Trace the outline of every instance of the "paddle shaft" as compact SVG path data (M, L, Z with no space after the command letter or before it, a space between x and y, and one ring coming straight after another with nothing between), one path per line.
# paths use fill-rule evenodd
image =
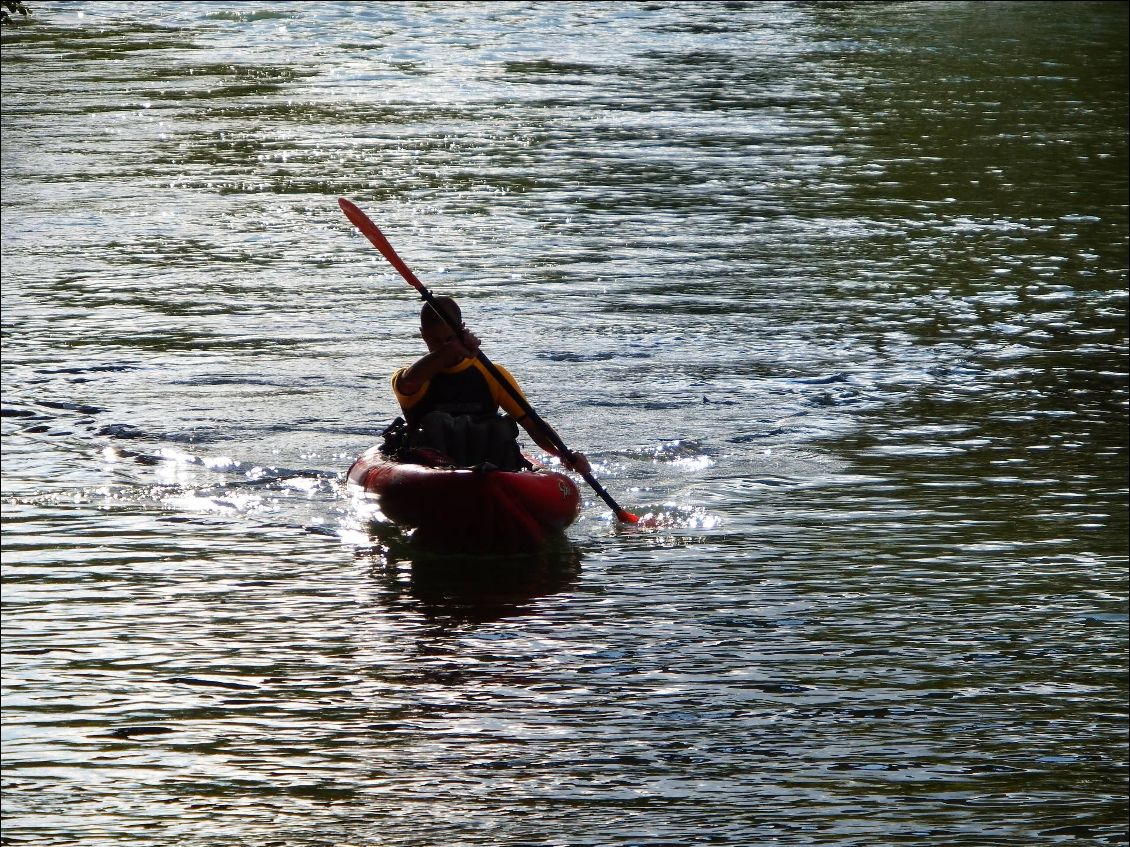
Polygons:
M339 205L347 217L393 266L461 339L463 330L445 311L437 305L433 294L415 275L403 261L377 227L362 210L346 198L338 198ZM575 454L566 445L560 437L535 411L523 395L499 372L497 368L480 349L477 353L477 358L491 375L511 396L526 416L537 423L553 445L567 461L574 462ZM635 523L638 517L619 506L599 482L588 471L580 474L587 483L613 511L621 521Z

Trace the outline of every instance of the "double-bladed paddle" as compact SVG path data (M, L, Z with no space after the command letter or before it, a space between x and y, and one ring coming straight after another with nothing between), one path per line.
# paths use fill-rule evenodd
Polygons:
M398 255L377 227L360 208L346 198L339 198L338 203L345 215L380 252L401 275L444 320L460 338L463 329L443 309L436 306L433 294L413 273ZM483 365L496 381L505 388L526 415L540 424L552 443L569 462L574 462L575 455L551 427L540 418L526 399L498 371L496 367L480 349L476 355ZM620 507L591 473L586 472L581 474L590 487L600 496L622 522L636 523L640 520L638 516Z

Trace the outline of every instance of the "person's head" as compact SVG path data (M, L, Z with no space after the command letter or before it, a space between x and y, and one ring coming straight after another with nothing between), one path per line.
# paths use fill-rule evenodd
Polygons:
M420 319L421 335L430 350L435 349L450 340L455 334L449 325L433 307L431 303L425 303L421 310ZM440 308L455 326L462 326L461 310L453 298L446 296L432 298L435 305Z

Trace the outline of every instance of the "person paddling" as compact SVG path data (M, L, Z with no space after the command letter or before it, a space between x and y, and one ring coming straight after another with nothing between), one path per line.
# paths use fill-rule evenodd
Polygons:
M516 445L517 425L521 425L539 447L560 459L565 467L582 475L592 473L586 455L575 451L567 458L557 446L563 441L543 420L527 414L509 390L498 382L478 358L479 340L463 323L460 307L452 297L440 296L421 307L420 332L429 352L394 373L391 386L407 422L409 444L414 447L428 447L446 454L456 465L471 466L487 462L511 471L525 464ZM495 364L494 369L523 398L522 390L507 369ZM444 319L434 307L442 309L451 323ZM500 408L509 418L498 416Z

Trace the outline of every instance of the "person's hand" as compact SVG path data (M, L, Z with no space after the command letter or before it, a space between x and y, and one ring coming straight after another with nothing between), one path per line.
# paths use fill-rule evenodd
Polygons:
M561 462L568 470L582 475L591 474L591 468L587 458L583 453L577 452L573 452L571 458L562 457Z
M481 345L481 340L464 325L461 328L461 345L466 354L464 358L475 358Z
M469 358L474 358L477 354L481 343L477 336L464 326L459 335L453 335L439 347L442 358L442 367L452 367Z

